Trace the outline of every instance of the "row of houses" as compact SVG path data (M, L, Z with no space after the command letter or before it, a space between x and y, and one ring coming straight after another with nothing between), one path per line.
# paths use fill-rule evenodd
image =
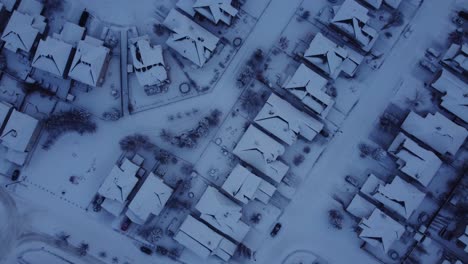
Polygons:
M408 181L397 175L389 184L384 182L371 173L367 179L346 209L350 213L361 220L359 237L372 246L381 249L387 254L393 244L400 239L405 231L404 225L421 205L426 196L425 192L442 164L441 158L448 155L454 157L465 141L468 136L468 131L463 127L453 122L438 112L434 114L429 114L424 118L411 111L401 126L402 131L396 137L388 149L388 153L394 158L402 174ZM391 213L387 215L376 207L381 206L385 208Z

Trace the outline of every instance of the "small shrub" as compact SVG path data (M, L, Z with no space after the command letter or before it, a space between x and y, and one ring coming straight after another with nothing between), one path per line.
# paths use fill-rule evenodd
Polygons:
M343 222L343 218L344 220L342 213L337 210L333 209L330 209L328 213L330 224L335 228L341 230L342 228Z
M155 144L151 142L151 141L148 136L136 133L136 134L131 135L127 136L120 140L119 144L122 151L129 152L136 152L143 149L143 150L150 151L154 149L155 148Z
M301 154L299 154L295 156L293 160L293 164L296 166L298 166L303 163L303 162L305 159L305 157Z

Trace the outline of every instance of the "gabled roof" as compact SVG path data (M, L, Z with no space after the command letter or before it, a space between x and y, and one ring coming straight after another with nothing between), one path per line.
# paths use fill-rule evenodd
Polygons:
M263 107L254 120L257 124L277 137L289 145L292 145L297 139L299 135L310 141L323 129L323 124L309 115L297 109L287 102L279 97L275 94L271 94L268 100Z
M14 11L3 33L1 38L5 43L5 48L6 48L16 53L18 49L26 52L30 51L39 33L43 33L43 29L36 27L35 23L37 19L31 16L20 13L21 12Z
M376 206L358 194L356 194L353 198L349 205L346 207L346 211L358 218L368 218L372 213Z
M32 61L32 66L38 69L63 77L66 73L66 68L69 61L72 49L72 46L69 44L51 37L48 37L45 41L41 40L39 44L36 52L34 57Z
M464 43L463 45L456 44L452 44L448 50L447 51L442 60L442 64L443 63L455 70L461 73L468 71L468 43Z
M378 209L375 209L372 213L369 218L362 220L359 224L359 226L362 230L359 235L359 237L369 244L375 247L380 248L383 252L387 253L394 242L399 240L402 236L405 230L403 226L384 213Z
M99 189L98 193L106 198L105 201L116 202L116 204L120 206L120 212L116 211L112 211L110 213L119 214L123 208L123 205L127 199L130 193L135 186L138 180L136 176L139 167L126 158L122 162L122 166L115 165ZM103 203L103 207L107 210L107 209Z
M34 135L37 130L39 125L39 121L32 117L26 114L13 110L3 130L0 138L1 144L12 150L19 152L26 152Z
M270 199L273 195L277 188L275 187L264 180L260 178L238 163L231 172L222 186L223 190L237 200L245 204L254 199L257 199L261 201L266 204Z
M339 46L334 42L324 36L320 33L317 33L307 49L304 54L304 58L313 64L321 69L330 76L336 75L336 71L340 69L339 68L348 55L347 50Z
M194 10L210 20L216 24L220 21L224 22L225 24L230 25L232 18L238 14L238 10L231 5L232 0L197 0L193 6Z
M435 82L433 82L431 86L435 89L444 94L442 98L441 106L461 119L468 124L468 85L453 74L443 68L441 74Z
M175 234L174 239L182 245L204 259L211 255L215 255L226 261L227 261L233 256L236 249L237 248L235 244L223 237L201 222L189 215L182 224L177 233Z
M287 165L276 159L286 151L283 146L275 140L258 129L251 125L249 127L233 151L234 154L244 161L257 169L276 182L280 183L289 168Z
M208 31L174 9L172 9L166 18L163 23L172 33L166 42L167 45L175 50L183 56L199 66L203 66L213 53L219 40L220 39Z
M363 0L363 2L367 3L367 4L376 9L379 9L381 7L383 0Z
M410 112L401 127L403 130L412 135L442 155L448 153L454 156L456 153L463 144L468 134L466 129L456 124L438 112L434 114L429 113L426 117L423 118L414 112Z
M409 219L412 214L419 206L425 198L425 194L412 185L400 178L401 177L396 176L392 182L388 184L383 185L379 185L376 193L371 197L380 202L385 206L390 209L396 212L404 218Z
M135 196L132 200L128 207L127 216L134 222L141 225L145 223L151 215L159 215L166 203L169 199L173 191L170 187L165 184L162 179L161 179L152 173L150 173L143 184L138 191Z
M385 4L386 4L391 7L391 8L396 9L398 8L402 1L403 0L384 0Z
M389 148L388 147L388 152L398 158L397 164L398 163L401 171L421 183L422 185L427 187L439 169L443 162L432 152L421 147L415 142L402 133L399 133Z
M78 42L78 46L71 65L69 73L70 78L83 83L96 87L99 83L99 78L101 78L102 72L104 67L110 51L108 48L101 45L94 45L92 41L87 41L88 37L86 39Z
M130 39L130 50L132 58L133 65L136 73L137 78L141 86L151 86L160 84L166 80L168 76L165 67L165 63L163 57L162 47L160 45L154 46L150 44L148 36L144 36L138 38Z
M286 81L286 82L282 87L287 90L301 100L303 104L324 118L327 115L334 103L333 99L329 95L324 92L326 83L327 85L327 80L308 68L303 64L301 64L292 77Z
M195 208L202 214L199 217L221 232L225 234L238 242L242 241L250 229L248 225L241 221L242 211L241 207L214 188L208 185L208 187L200 199Z
M334 8L335 14L334 18L331 21L332 24L352 38L357 41L363 50L369 51L376 39L378 34L376 30L368 26L367 23L369 19L368 13L368 9L353 0L347 0L340 6Z

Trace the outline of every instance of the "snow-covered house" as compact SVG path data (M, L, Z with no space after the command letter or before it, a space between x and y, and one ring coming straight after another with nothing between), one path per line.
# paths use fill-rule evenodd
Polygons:
M167 81L168 77L163 56L163 51L161 46L159 45L154 46L150 44L149 38L147 35L136 38L129 39L130 49L132 60L134 71L135 69L136 76L141 86L149 86L160 85L166 81Z
M67 21L62 27L60 33L53 33L53 37L57 39L61 40L71 45L76 48L77 44L85 37L85 33L86 29L74 23L69 22Z
M167 45L198 66L201 67L207 62L215 50L220 39L173 8L163 22L163 24L172 32L166 43Z
M232 242L226 238L220 235L203 223L189 215L184 221L175 235L173 239L197 255L205 259L211 256L216 256L227 262L235 253L237 246Z
M429 113L426 117L422 117L411 111L401 126L402 129L433 149L442 155L448 154L454 156L465 141L465 140L468 135L467 129L456 124L438 112L434 114Z
M341 72L345 73L349 77L353 77L364 58L363 56L351 49L337 45L337 44L320 33L317 33L314 37L304 55L305 60L321 70L328 76L333 79L337 78Z
M195 207L200 214L200 218L219 231L238 242L241 242L244 238L249 230L249 226L241 220L242 212L242 207L240 206L213 187L209 186L206 190Z
M128 206L128 210L126 212L127 217L133 222L142 225L148 220L151 215L157 216L162 210L173 192L172 188L165 184L162 179L161 179L152 173L150 173L132 200Z
M380 249L384 252L387 253L393 244L401 238L405 231L404 227L392 218L376 208L368 218L364 218L359 224L360 231L358 236L367 243L372 246Z
M285 152L284 146L252 125L251 124L245 133L238 143L233 152L237 156L246 163L254 167L276 183L280 183L287 172L289 168L286 164L276 159Z
M346 211L358 218L368 218L372 213L376 207L376 206L363 197L359 194L356 194L346 208Z
M384 3L391 8L396 9L398 8L402 1L403 0L384 0Z
M297 109L289 103L275 94L271 94L269 98L254 120L258 125L273 135L289 145L294 144L300 135L307 140L312 141L315 136L323 129L323 123L322 123L309 115Z
M17 8L18 11L24 14L30 15L33 16L40 16L44 8L44 4L42 2L35 0L21 0Z
M378 202L382 203L385 207L395 212L406 219L409 219L413 213L420 205L425 198L425 194L417 189L416 187L405 181L401 177L396 176L391 183L385 184L379 183L373 192L367 193L370 197L369 198L373 199Z
M420 182L423 186L427 187L439 169L443 162L432 152L422 147L408 137L404 133L399 133L388 149L388 152L396 158L400 170L407 175Z
M105 199L102 205L103 208L114 216L118 216L122 212L125 207L128 197L134 188L139 179L136 176L138 171L140 167L136 165L126 158L125 157L120 165L116 164L113 168L100 187L97 193L105 198Z
M6 115L2 114L7 120L1 133L0 142L1 145L7 148L7 153L5 158L9 161L18 165L23 166L25 163L39 135L40 130L39 121L32 117L16 110L6 110L8 107L3 106L2 112L7 112ZM11 113L7 113L11 111Z
M27 53L31 52L32 48L36 45L39 40L41 35L44 33L46 26L45 18L41 16L37 16L35 17L21 13L17 11L14 11L7 25L4 30L2 35L1 40L5 42L5 48L13 52L21 51Z
M77 47L69 72L69 77L75 80L94 87L100 86L102 84L110 58L110 50L104 46L102 41L88 36L86 36L84 40L79 41Z
M235 7L231 5L232 0L179 0L177 3L177 7L193 17L198 14L211 21L215 24L218 24L220 21L227 25L231 24L233 18L237 15L238 11Z
M457 44L452 44L443 57L441 61L443 64L450 68L459 73L464 74L468 72L468 43L465 43L461 45Z
M292 77L288 78L282 88L284 88L295 96L307 107L319 115L323 118L327 116L335 101L325 92L326 88L327 80L303 64L301 64Z
M216 24L220 21L230 26L232 19L238 14L238 10L231 5L232 0L198 0L194 3L193 7L195 11Z
M72 45L52 37L48 37L45 41L40 39L40 41L31 65L35 68L55 75L61 77L65 77L69 68L71 55L73 49Z
M453 74L447 70L443 69L440 74L437 78L431 85L433 88L442 94L442 101L440 105L447 110L458 117L465 122L468 123L468 85Z
M0 0L0 2L8 12L13 12L13 11L17 5L18 0Z
M464 250L467 254L468 252L468 224L465 228L465 233L460 236L459 236L457 240L464 245Z
M273 195L276 190L274 186L257 176L240 164L237 164L228 176L221 189L238 201L246 205L250 201L256 199L266 204L268 203L270 199Z
M368 13L368 9L358 3L354 0L346 0L341 6L337 6L333 7L334 13L335 15L331 21L331 25L355 41L363 51L370 51L376 40L377 40L378 34L376 30L368 25L369 17Z

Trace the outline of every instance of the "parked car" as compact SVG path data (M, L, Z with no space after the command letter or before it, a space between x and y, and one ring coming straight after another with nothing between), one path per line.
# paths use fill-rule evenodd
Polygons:
M141 246L140 249L140 251L148 255L152 255L153 251L148 247L144 246Z
M424 68L428 70L433 73L436 73L438 71L438 67L435 65L430 61L426 58L420 61L420 65Z
M98 194L99 195L96 195L93 201L93 211L97 212L101 210L102 209L101 205L104 201L105 199L106 198L102 196Z
M272 230L270 234L273 237L275 237L278 233L280 230L282 226L282 224L280 223L276 223L276 224Z
M435 58L439 58L441 56L441 52L433 48L429 48L426 50L426 54L434 57Z
M12 174L11 176L11 180L13 181L17 181L18 180L20 175L20 171L19 169L15 169Z
M355 177L348 175L345 178L346 182L347 182L351 185L357 188L359 188L359 184L358 180Z
M121 227L120 227L122 231L127 231L131 224L131 222L129 218L125 217L121 224Z

